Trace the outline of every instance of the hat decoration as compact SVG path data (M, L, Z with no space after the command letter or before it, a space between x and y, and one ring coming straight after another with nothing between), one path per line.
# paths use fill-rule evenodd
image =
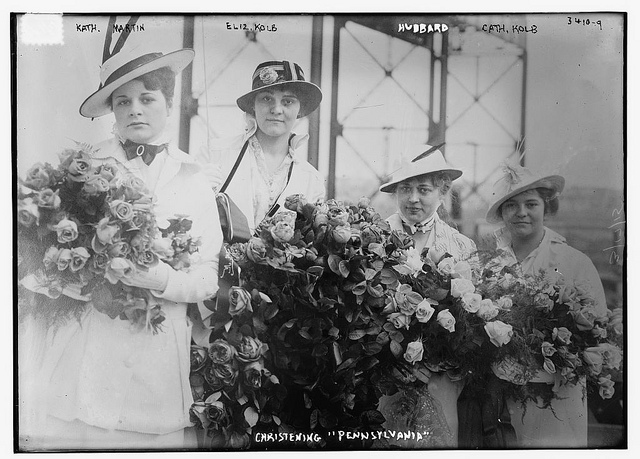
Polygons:
M278 86L285 85L294 87L296 92L300 93L300 99L301 106L298 118L306 116L317 109L322 99L322 92L318 86L305 80L304 72L300 66L296 63L288 61L268 61L258 65L252 76L252 90L237 99L237 104L239 108L245 112L253 112L255 95L259 92L269 88L277 88Z

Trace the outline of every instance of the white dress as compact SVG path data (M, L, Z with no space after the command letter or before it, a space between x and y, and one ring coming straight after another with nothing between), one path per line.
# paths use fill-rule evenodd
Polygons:
M185 215L194 222L190 234L203 240L199 250L202 261L189 272L171 271L164 292L152 291L166 316L157 335L148 330L135 330L127 320L113 319L89 306L79 321L71 319L53 334L50 330L39 344L34 337L38 332L36 323L26 323L21 333L19 353L25 365L21 374L21 387L25 388L21 414L25 429L21 429L21 446L27 449L169 449L193 446L185 442L185 428L191 426L189 410L193 401L189 382L191 323L186 314L187 304L213 296L217 290L217 259L222 243L222 239L215 198L205 177L193 158L171 145L147 168L139 157L128 162L116 139L98 145L99 149L94 158L96 162L116 162L155 189L156 202L153 206L157 221L172 218L177 214Z
M387 418L383 426L386 430L420 433L421 437L410 440L397 439L390 444L395 447L406 449L437 449L456 448L458 444L458 412L457 404L458 398L464 387L464 382L450 378L446 372L432 373L428 384L417 388L412 386L402 389L394 395L381 397L378 410ZM457 260L465 260L471 258L476 250L475 243L444 222L435 214L433 227L428 234L416 234L413 238L420 238L416 243L416 248L420 250L425 246L434 247L443 252L448 252ZM399 214L393 214L387 220L393 230L407 231L403 224Z
M507 405L511 415L511 422L516 432L519 446L525 448L584 448L588 446L587 437L588 420L586 396L583 400L583 384L561 387L557 393L558 399L552 402L553 409L539 409L533 401L527 402L525 409L513 400L508 400ZM536 274L542 269L553 278L563 277L566 281L578 280L590 285L592 295L595 299L599 314L606 314L606 303L604 291L596 268L586 255L568 245L564 237L545 227L545 234L539 246L528 255L520 264L524 274ZM499 263L506 265L514 265L518 263L512 249L508 232L502 228L496 232L497 247L500 251Z

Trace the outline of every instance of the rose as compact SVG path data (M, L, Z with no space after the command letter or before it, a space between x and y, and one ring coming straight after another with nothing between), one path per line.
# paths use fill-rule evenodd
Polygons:
M96 174L98 174L108 182L110 182L115 178L116 174L116 170L113 165L107 164L103 164L96 169Z
M236 316L246 311L253 312L251 301L251 296L249 292L242 288L235 286L231 286L229 293L229 314L232 316Z
M122 279L131 275L135 271L135 267L131 261L124 258L118 257L113 259L107 264L104 275L107 280L113 284L115 284Z
M21 225L28 227L39 221L40 214L37 206L32 198L26 198L19 201L18 206L18 220Z
M550 310L553 308L554 304L553 300L551 300L547 294L543 293L539 293L534 296L534 301L537 307L543 309Z
M455 298L459 298L466 293L471 293L475 292L475 287L471 281L467 279L459 278L452 278L451 281L451 295Z
M212 374L222 382L224 386L230 387L235 385L236 380L239 373L237 367L233 361L228 363L222 364L213 364L211 370Z
M58 242L62 243L66 243L74 241L78 236L78 231L77 224L73 221L67 219L63 219L57 224L52 227L56 231L57 235Z
M109 217L103 217L98 223L96 227L96 237L100 243L105 244L112 244L117 234L120 229L118 225L110 223Z
M456 321L454 317L450 312L449 309L444 309L439 312L436 318L438 323L447 330L451 333L455 331L455 325Z
M228 434L226 446L229 448L236 450L245 449L249 447L251 440L249 436L246 432L234 429Z
M105 269L110 261L109 257L106 253L102 252L98 252L94 254L92 259L93 263L93 267L97 270L101 271Z
M332 229L331 234L333 239L338 243L347 243L350 239L352 235L352 231L350 226L346 225L341 225Z
M51 181L50 178L49 168L41 163L35 163L27 172L26 177L24 181L23 180L24 185L36 191L44 188L49 186Z
M237 353L235 347L231 346L226 340L222 339L217 339L210 345L209 350L209 356L214 364L226 364L232 361L236 357Z
M499 311L498 307L495 306L491 299L485 299L480 302L478 311L477 312L478 317L486 321L488 321L494 318L498 315Z
M43 260L44 266L48 269L53 266L57 266L57 262L59 257L60 250L55 246L51 246L45 253Z
M615 392L615 382L611 380L611 375L608 375L604 377L599 377L598 381L599 389L599 394L602 399L608 399L612 398Z
M596 347L589 347L584 350L582 357L585 363L587 363L592 374L597 375L601 373L604 360L600 349Z
M390 242L400 249L407 249L414 246L414 241L412 237L405 233L401 231L396 230L392 230L389 238Z
M109 182L101 175L91 175L86 181L83 186L83 190L87 195L91 196L95 196L100 194L105 193L109 190L110 186Z
M306 198L301 194L295 194L286 197L284 205L285 208L302 214L302 210L307 203Z
M61 204L61 200L59 196L58 190L54 191L48 188L43 190L39 191L35 201L39 207L49 209L58 209Z
M361 228L361 240L362 246L366 248L371 243L381 242L383 232L382 229L375 225L368 223L364 223Z
M262 239L256 237L252 237L246 244L246 254L249 259L250 260L255 263L263 263L266 259L267 247Z
M604 367L610 369L619 369L620 365L622 361L622 354L619 348L609 343L601 343L596 347L600 349L603 360Z
M131 229L141 229L146 223L150 221L150 216L148 212L141 210L137 210L133 205L133 215L130 221L128 222Z
M555 364L548 358L544 358L543 367L543 368L547 373L552 374L556 373L556 371Z
M395 312L397 313L392 313L388 316L387 320L393 324L396 329L400 329L402 328L409 329L410 319L407 315L399 312Z
M496 306L504 310L508 310L512 308L513 304L511 297L507 296L502 296L495 302Z
M206 364L208 360L208 351L204 347L195 345L191 345L190 354L190 372L197 372L203 369Z
M262 363L258 361L253 361L244 366L243 371L244 380L246 384L249 388L255 389L259 389L262 385L262 379L263 371L264 367Z
M256 361L263 356L267 349L267 345L263 343L258 339L250 336L243 336L241 343L238 346L237 352L237 356L238 360L245 363L250 362Z
M319 227L328 225L329 219L329 218L326 213L324 213L316 211L314 215L314 224L313 224L315 229L318 229Z
M135 259L136 263L142 266L149 267L154 266L158 261L158 259L154 252L148 250L136 252Z
M68 177L71 181L78 182L84 182L88 179L91 168L91 158L84 152L80 151L71 156L71 160L67 168Z
M516 282L516 278L511 274L509 273L505 273L500 279L498 283L501 288L507 289L511 287Z
M494 346L499 347L509 343L513 334L513 327L510 325L500 321L493 321L485 324L484 328L491 342Z
M214 365L209 365L211 366L205 367L204 374L204 378L205 380L213 391L220 390L224 385L222 379L217 376L214 371Z
M550 357L553 356L556 352L556 350L552 343L546 342L546 341L541 344L541 349L542 355L546 357Z
M607 337L607 330L608 329L600 327L597 323L591 331L592 335L596 338L601 339L606 339Z
M72 260L72 254L70 249L64 249L60 250L57 260L57 267L59 271L63 271L67 269L69 266Z
M423 297L418 293L413 291L410 285L404 284L399 287L394 296L396 302L399 310L405 315L410 316L416 311L418 305L423 301Z
M430 305L435 305L439 303L434 300L428 298L419 303L415 312L415 316L420 323L424 323L428 322L436 310Z
M127 201L134 201L138 200L148 193L144 181L135 176L131 175L127 175L123 180L122 184L124 188L124 199Z
M404 263L411 271L413 273L417 276L422 270L424 266L424 263L422 259L419 251L414 247L410 247L410 248L406 250L406 259Z
M289 241L293 238L294 234L294 228L288 223L283 221L279 221L273 225L270 229L270 233L274 240L281 243L285 243Z
M409 363L413 364L422 360L423 356L424 350L423 344L421 340L415 340L417 341L410 342L407 346L406 352L404 354L404 359Z
M480 294L467 292L462 295L461 300L463 308L468 312L474 314L478 312L480 308L482 300L482 296Z
M71 255L72 259L70 264L70 268L72 272L76 272L83 268L90 257L88 250L84 247L77 247L71 249Z
M205 410L205 414L207 419L212 422L219 424L223 423L227 419L228 415L224 403L219 400L212 402L208 404Z
M455 260L451 257L446 257L441 260L437 265L437 270L442 274L451 276L454 272Z
M125 201L121 200L114 200L109 204L109 208L112 215L117 219L121 221L126 222L130 221L133 217L133 208L131 204Z
M591 330L594 326L596 315L592 312L590 308L584 308L581 310L572 312L576 327L581 331L586 331Z
M571 339L572 332L565 327L560 327L558 328L554 328L552 332L552 340L556 340L562 344L566 345L570 343Z
M114 258L117 257L127 257L131 252L131 246L126 241L120 241L115 243L108 246L107 251L110 257Z
M328 222L331 226L337 227L340 226L349 225L349 213L344 207L337 205L330 206L327 212Z
M156 254L162 259L171 259L174 255L174 251L172 247L171 241L167 238L157 238L152 241L151 250Z
M460 277L464 279L471 280L472 274L471 266L468 262L464 261L458 261L454 266L453 270L452 277L456 278Z
M607 310L610 315L608 325L616 334L621 335L623 332L623 312L622 308L616 308L612 310Z

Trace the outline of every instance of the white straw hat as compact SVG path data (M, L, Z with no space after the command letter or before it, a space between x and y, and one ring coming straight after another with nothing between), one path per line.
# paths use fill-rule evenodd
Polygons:
M431 173L440 172L448 174L453 181L463 175L461 170L451 168L446 162L442 153L439 149L442 145L434 147L434 146L422 144L408 148L402 156L405 158L413 158L410 160L404 159L400 168L394 172L388 182L380 186L379 190L382 192L391 193L393 192L397 184L408 179Z
M158 53L150 53L141 55L123 51L118 52L103 63L100 70L100 87L83 102L79 110L82 116L90 118L99 117L110 113L111 109L109 99L112 93L120 86L145 74L163 67L169 67L176 74L180 73L194 58L194 51L190 49L182 49L166 54Z
M495 200L487 212L486 219L488 223L498 223L502 221L499 209L502 204L511 198L525 191L538 188L544 188L549 189L558 194L562 192L566 180L561 176L557 175L541 176L522 166L505 164L503 170L503 176L495 182L492 195Z

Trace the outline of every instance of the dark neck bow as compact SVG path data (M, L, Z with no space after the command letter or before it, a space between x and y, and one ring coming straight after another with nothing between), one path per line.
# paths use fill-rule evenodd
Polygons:
M411 224L403 220L403 225L409 230L409 234L414 234L417 232L427 233L433 228L435 221L434 217L431 219L422 223Z
M127 139L125 142L121 144L126 154L128 160L132 160L140 156L146 165L150 165L153 160L155 159L156 155L166 149L168 144L155 145L147 144L140 144Z

